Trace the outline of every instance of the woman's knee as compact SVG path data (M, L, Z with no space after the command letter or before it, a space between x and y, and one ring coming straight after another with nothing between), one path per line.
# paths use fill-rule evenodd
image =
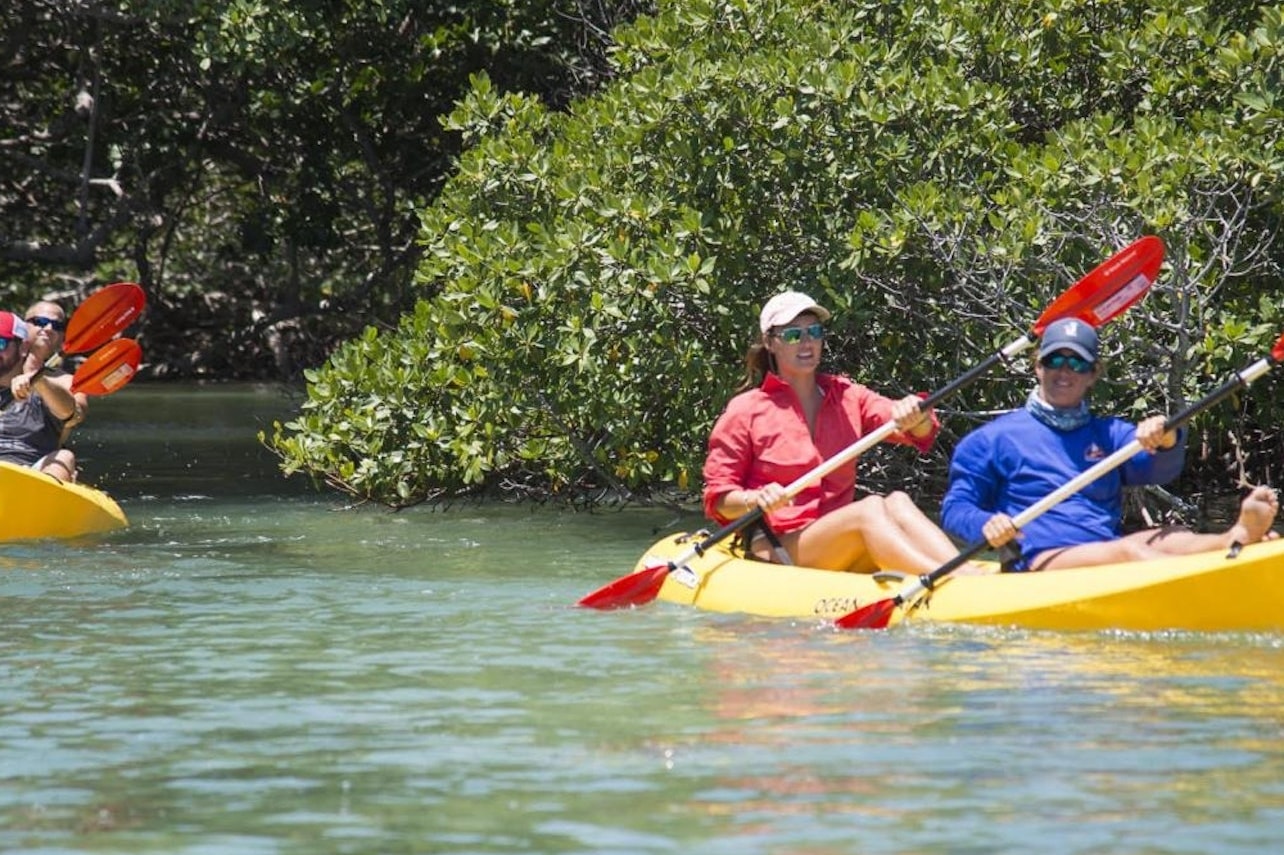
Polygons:
M884 497L876 495L870 495L855 501L833 512L841 518L847 527L855 527L863 529L876 525L887 525L889 518L889 514Z
M884 497L885 504L889 511L897 514L916 511L918 510L912 499L905 492L897 490L889 493Z
M923 512L909 495L901 491L894 491L885 497L885 503L889 516L901 523L903 528L916 525L925 519Z

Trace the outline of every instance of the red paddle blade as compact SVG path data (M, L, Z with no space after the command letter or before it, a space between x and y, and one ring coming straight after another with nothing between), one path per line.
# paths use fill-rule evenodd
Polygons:
M1144 296L1157 277L1164 255L1164 244L1160 238L1152 235L1143 237L1118 252L1092 270L1044 311L1034 326L1034 333L1041 336L1046 325L1061 318L1076 317L1094 326L1102 325L1120 314Z
M616 609L644 605L655 600L658 595L669 572L668 564L661 564L656 566L649 566L613 581L583 597L578 603L579 606L604 610Z
M106 286L96 291L75 309L69 322L63 348L65 353L80 353L92 350L108 341L125 330L142 312L145 306L145 295L139 284L122 282Z
M1284 362L1284 335L1281 335L1274 345L1271 351L1271 358L1276 363Z
M94 396L105 395L116 391L132 380L141 359L141 347L133 339L116 339L97 351L78 368L73 377L72 391Z
M835 620L835 626L841 629L883 629L887 628L894 613L897 605L895 598L888 598L857 609Z

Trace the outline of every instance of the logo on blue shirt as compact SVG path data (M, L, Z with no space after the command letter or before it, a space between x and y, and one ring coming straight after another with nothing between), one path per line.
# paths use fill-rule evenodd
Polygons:
M1093 442L1086 447L1084 454L1084 459L1088 461L1097 461L1105 458L1106 453L1100 446Z

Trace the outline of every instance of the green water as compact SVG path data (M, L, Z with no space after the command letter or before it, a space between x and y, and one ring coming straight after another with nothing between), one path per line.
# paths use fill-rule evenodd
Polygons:
M252 435L289 403L273 388L138 388L99 401L78 445L87 473L122 500L131 529L91 543L0 546L0 851L8 853L750 853L1255 853L1274 850L1284 829L1284 638L1273 636L1055 634L910 626L891 633L836 633L814 624L704 614L663 604L606 615L570 607L577 597L626 572L663 528L693 523L648 509L589 514L505 507L344 511L340 501L279 480Z

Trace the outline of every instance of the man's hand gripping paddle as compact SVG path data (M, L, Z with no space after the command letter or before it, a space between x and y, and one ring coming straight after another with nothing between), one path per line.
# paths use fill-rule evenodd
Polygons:
M949 384L927 396L919 406L924 411L975 380L1000 361L1006 361L1033 345L1047 325L1062 318L1077 317L1095 326L1100 326L1117 316L1142 297L1154 282L1163 259L1164 247L1159 237L1145 236L1117 253L1090 272L1048 306L1029 332L983 361ZM655 600L669 575L725 539L761 520L765 512L756 508L706 537L675 559L651 565L615 580L583 597L577 605L604 610L643 605ZM849 446L834 457L801 476L785 488L785 494L790 500L826 475L860 456L896 431L895 423L888 423ZM688 567L686 573L675 577L694 587L699 581Z

